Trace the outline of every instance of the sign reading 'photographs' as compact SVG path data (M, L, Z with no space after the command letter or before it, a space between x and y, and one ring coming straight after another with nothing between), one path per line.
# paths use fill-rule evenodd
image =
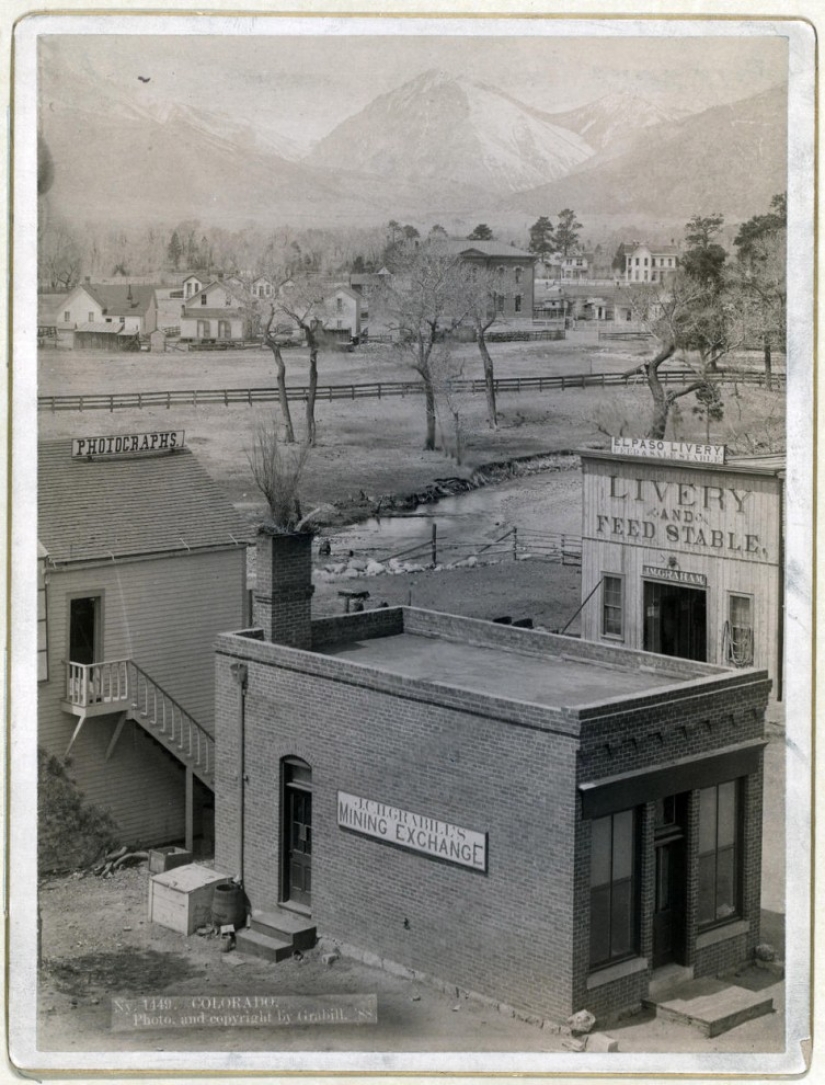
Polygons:
M723 465L725 461L725 446L686 442L674 442L662 440L619 437L612 437L611 442L611 450L613 454L686 461L691 462Z
M338 791L338 825L343 827L451 862L482 871L486 871L486 834L462 828L433 818L392 807L379 802Z
M98 458L172 451L184 447L184 431L160 431L140 434L124 434L72 439L72 456L78 458Z

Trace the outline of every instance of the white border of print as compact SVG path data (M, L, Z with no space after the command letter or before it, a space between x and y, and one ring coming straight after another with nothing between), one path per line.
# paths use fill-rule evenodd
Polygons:
M208 18L193 15L71 14L68 1L60 15L39 14L20 20L15 33L13 304L14 321L11 466L12 520L11 613L15 621L11 653L11 708L16 724L9 731L10 788L9 944L9 1046L12 1064L22 1070L50 1072L328 1072L513 1073L536 1075L581 1073L751 1075L760 1078L803 1071L810 1033L811 736L813 564L813 355L815 34L800 16L817 17L803 5L786 2L770 10L756 0L734 13L726 3L724 21L682 20L654 21L610 18L623 13L619 3L577 4L577 15L598 14L593 20L515 19L516 3L503 18L482 1L429 4L429 14L487 14L485 19L333 17L346 11L345 3L314 9L328 19L283 16L251 17L263 0L249 2L245 14L219 15L229 6L214 2ZM793 255L789 305L787 627L787 659L793 663L787 680L787 770L788 914L786 1049L784 1053L689 1055L566 1055L449 1053L442 1054L157 1052L111 1053L39 1051L36 1044L36 866L31 857L35 809L36 751L33 729L23 721L35 720L36 629L29 601L35 599L36 508L34 466L36 460L36 346L33 323L36 288L36 45L39 34L218 34L265 35L286 31L297 34L580 35L786 35L790 44L789 248ZM549 1L541 6L522 0L524 15L553 14ZM12 0L3 16L6 30L25 10ZM664 14L647 1L628 14ZM393 10L414 13L416 5L402 0ZM371 0L352 8L370 9Z

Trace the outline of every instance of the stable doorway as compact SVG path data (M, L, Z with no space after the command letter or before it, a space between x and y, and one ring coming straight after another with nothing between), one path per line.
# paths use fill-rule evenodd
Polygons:
M283 857L284 861L283 900L307 908L311 907L312 800L311 767L305 762L296 758L288 758L284 760L283 781Z
M707 662L707 611L705 590L665 582L644 581L644 650L656 653Z

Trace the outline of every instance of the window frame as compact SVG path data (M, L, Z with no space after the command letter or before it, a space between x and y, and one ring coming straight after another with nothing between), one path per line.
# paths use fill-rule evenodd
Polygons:
M626 810L617 811L591 821L591 865L588 888L589 921L588 944L588 971L595 972L638 957L640 944L640 905L641 901L640 886L640 833L641 819L638 806ZM593 894L608 885L608 932L607 936L608 956L594 959L593 952ZM609 856L610 872L608 881L593 885L593 841L594 825L610 821L610 852ZM612 948L614 940L614 925L617 891L616 887L629 882L629 901L628 905L629 925L628 929L630 945L627 950L614 952ZM616 853L616 819L631 814L630 842L630 874L628 878L615 879L614 872Z
M600 623L600 636L607 639L625 641L625 615L626 607L625 576L621 574L602 572L602 581ZM616 633L608 630L606 619L608 606L614 610L619 609L619 618L620 632ZM609 580L615 581L619 584L620 596L620 601L618 605L606 601Z
M727 623L728 633L725 654L727 662L735 666L748 667L754 666L755 652L755 597L753 593L728 591L727 596ZM749 628L750 634L750 647L749 658L738 661L734 658L734 628ZM734 626L733 615L733 605L734 599L747 600L749 613L749 627Z
M706 788L698 789L696 801L699 806L697 821L698 840L697 847L697 930L701 933L739 921L742 917L743 885L744 795L743 776L732 780L724 781ZM732 912L721 917L717 914L719 907L719 852L728 850L728 846L719 847L719 797L720 789L730 784L734 785L733 845L733 891ZM701 852L701 793L715 791L715 820L715 842L713 850ZM702 859L714 855L713 904L714 918L701 920L702 900L702 879L701 875Z

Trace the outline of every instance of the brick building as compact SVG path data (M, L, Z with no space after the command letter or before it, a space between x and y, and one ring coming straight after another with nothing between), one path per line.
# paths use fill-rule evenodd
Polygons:
M409 608L388 608L312 621L310 542L299 537L261 537L257 561L256 628L218 637L216 678L216 867L242 877L260 931L284 929L277 916L296 915L355 952L399 964L540 1015L560 1019L583 1007L601 1016L639 1003L666 964L686 977L708 975L746 959L759 939L763 720L770 682L764 672L721 667Z
M49 753L70 762L70 771L87 799L105 808L116 819L125 842L148 845L192 837L203 832L202 810L212 808L214 683L213 643L216 632L246 620L245 524L184 443L183 432L42 441L39 446L38 521L38 741Z
M615 439L613 453L583 451L582 635L585 639L737 667L754 666L768 670L777 696L782 695L783 551L783 496L785 465L784 456L729 457L721 446L626 439Z

